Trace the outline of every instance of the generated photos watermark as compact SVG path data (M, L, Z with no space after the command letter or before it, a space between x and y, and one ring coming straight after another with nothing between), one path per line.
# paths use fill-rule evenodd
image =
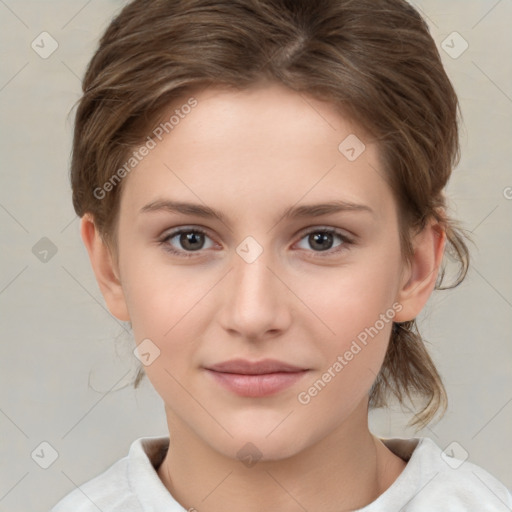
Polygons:
M159 141L162 141L165 134L169 134L192 110L198 103L197 98L191 97L185 103L175 110L168 120L159 124L147 138L146 142L137 149L133 151L131 155L127 160L101 187L96 187L93 192L94 197L99 200L104 199L108 193L112 191L150 152L156 147ZM154 139L158 139L158 142Z
M373 339L388 324L393 321L397 313L403 309L402 304L395 302L385 313L381 313L378 320L371 326L366 328L357 335L356 339L353 340L350 346L342 355L338 355L336 359L330 367L306 390L300 392L297 396L298 402L305 406L326 387L328 383L340 373L369 342L369 338Z

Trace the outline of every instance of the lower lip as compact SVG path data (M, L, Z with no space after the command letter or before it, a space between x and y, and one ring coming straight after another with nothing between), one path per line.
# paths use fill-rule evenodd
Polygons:
M255 375L238 374L219 372L211 370L206 371L220 384L231 391L241 396L250 397L262 397L274 394L291 386L303 377L307 372L307 370L296 372L280 372L267 374Z

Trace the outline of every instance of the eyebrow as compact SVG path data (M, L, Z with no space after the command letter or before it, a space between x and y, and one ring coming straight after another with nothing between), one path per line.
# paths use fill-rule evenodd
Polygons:
M342 200L333 201L315 204L295 206L288 207L281 215L280 220L286 219L297 218L317 217L329 214L344 212L366 212L375 216L375 212L369 206ZM141 208L140 213L163 211L199 216L205 218L214 218L229 226L229 221L222 212L208 206L199 204L185 202L166 200L156 200L147 204Z

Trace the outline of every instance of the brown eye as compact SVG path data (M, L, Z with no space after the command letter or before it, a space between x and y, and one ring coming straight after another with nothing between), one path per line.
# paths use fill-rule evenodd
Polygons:
M308 235L308 242L310 246L317 249L321 251L329 250L333 244L333 238L334 238L332 233L322 232L314 233Z
M306 244L310 247L301 247L302 249L311 250L318 253L328 253L325 255L331 255L347 248L352 242L352 240L344 234L334 229L317 229L306 232L301 240L306 240ZM336 237L341 242L336 244L335 243Z
M209 238L205 232L197 228L191 229L192 228L182 229L176 230L166 235L160 242L164 247L168 251L179 256L188 257L193 256L193 252L197 252L209 247L205 247L205 240Z
M187 250L191 250L194 251L203 248L204 244L204 236L202 233L194 232L183 232L177 236L179 236L179 242L181 246Z

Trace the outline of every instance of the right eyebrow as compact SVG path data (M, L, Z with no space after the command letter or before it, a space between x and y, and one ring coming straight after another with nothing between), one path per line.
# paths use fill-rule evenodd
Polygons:
M220 212L207 206L193 203L165 200L157 200L148 204L141 208L140 213L159 211L166 211L188 215L194 215L206 218L215 218L224 223L228 223L226 217Z

